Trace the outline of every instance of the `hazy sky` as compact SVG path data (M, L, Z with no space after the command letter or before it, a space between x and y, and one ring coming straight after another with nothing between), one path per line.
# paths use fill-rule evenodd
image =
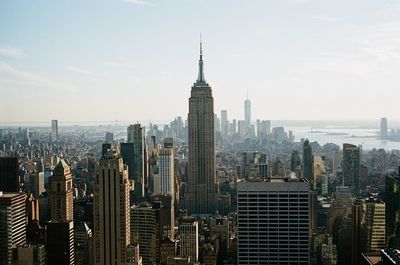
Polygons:
M1 0L0 5L0 122L27 122L57 119L61 121L170 120L179 115L187 118L190 89L197 76L200 31L203 37L205 77L213 89L215 112L219 114L221 109L228 109L228 118L243 119L243 104L247 91L252 102L253 119L377 119L385 115L390 119L399 119L400 109L400 1L368 0L242 0L210 1L176 0L94 0L36 1Z

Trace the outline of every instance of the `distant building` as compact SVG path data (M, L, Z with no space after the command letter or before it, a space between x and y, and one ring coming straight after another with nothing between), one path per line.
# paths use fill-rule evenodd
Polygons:
M221 110L221 129L222 135L223 137L227 137L229 134L229 126L227 110Z
M51 141L53 142L57 142L59 141L58 124L58 120L52 120L51 123Z
M16 246L22 246L26 244L26 221L25 194L21 193L6 193L0 192L0 264L11 264L13 257L13 252L12 248Z
M19 184L19 165L18 158L16 157L0 157L0 191L7 192L19 192L20 189Z
M281 178L272 178L270 182L242 182L238 183L238 223L237 227L238 243L238 265L265 264L301 264L308 265L310 261L310 256L309 252L310 246L309 233L310 225L309 220L310 212L309 207L310 201L309 194L310 190L309 183L298 180Z
M146 166L147 166L145 140L145 128L138 123L137 124L131 125L127 128L127 143L134 143L134 153L133 162L134 160L132 171L133 169L133 179L135 184L134 197L134 201L137 202L141 200L144 196L147 185Z
M251 123L251 101L247 98L244 102L244 119L246 123L247 127L250 127Z
M388 135L388 130L387 119L388 118L385 117L381 118L380 125L380 138L383 139L387 139Z
M360 150L357 146L350 144L345 143L343 146L343 161L342 165L343 173L343 185L351 188L353 196L358 196L360 189Z

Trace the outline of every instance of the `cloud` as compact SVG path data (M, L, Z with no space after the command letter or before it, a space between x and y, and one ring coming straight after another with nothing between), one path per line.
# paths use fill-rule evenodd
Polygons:
M35 73L18 69L8 63L0 61L0 73L8 77L7 82L12 82L20 85L22 84L32 86L44 87L53 89L56 88L64 90L68 92L75 92L75 87L65 84L61 82L50 79Z
M27 55L21 50L16 48L4 47L0 47L0 56L10 57L18 59L21 59L27 57Z
M324 22L330 23L337 22L338 20L338 18L325 15L321 14L322 15L318 15L313 18Z
M140 5L155 6L155 4L147 2L148 1L140 0L121 0L123 1L131 4Z
M77 67L72 66L68 66L67 65L66 70L77 73L84 75L92 76L96 76L97 74L88 70Z
M134 68L136 67L127 63L116 61L105 61L100 64L102 64L106 66L115 67L123 67L130 68Z

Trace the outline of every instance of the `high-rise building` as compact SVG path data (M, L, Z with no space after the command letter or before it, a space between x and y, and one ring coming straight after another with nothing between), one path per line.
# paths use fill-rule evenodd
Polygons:
M231 124L230 125L230 135L233 136L236 134L237 130L237 128L236 119L233 119Z
M251 101L247 98L244 102L244 119L245 121L247 126L249 127L251 123Z
M74 233L76 246L75 252L76 254L75 265L92 265L93 263L93 238L92 231L85 222L81 222L75 229L75 235Z
M58 142L59 138L58 129L58 120L52 120L51 123L51 141L54 142Z
M387 175L385 178L385 195L384 199L385 203L385 209L386 237L388 241L388 247L399 249L400 247L400 176L394 174L392 175Z
M53 175L51 178L51 220L64 221L69 221L73 220L73 189L72 176L70 168L62 158L56 166L53 171Z
M301 165L301 159L298 151L293 151L291 155L291 171L295 172Z
M53 171L53 175L51 178L51 191L50 195L51 207L51 221L47 223L46 230L46 247L48 264L71 265L75 264L74 237L73 214L73 189L72 176L70 168L62 158L55 167Z
M145 142L145 128L138 123L137 124L131 125L127 128L127 143L134 143L134 155L133 162L134 160L132 171L133 169L133 178L135 187L134 192L134 201L137 202L141 200L144 197L146 185L146 167L147 163L146 159Z
M0 157L0 191L9 192L19 192L20 188L19 187L19 165L18 158L16 157Z
M13 250L13 260L12 264L15 265L45 265L47 264L46 259L46 253L45 246L43 245L21 245L23 246L14 247Z
M39 198L40 194L41 194L45 191L44 186L44 172L36 172L31 175L32 187L32 194L33 194L35 198Z
M310 201L309 197L310 187L308 182L299 180L278 177L272 179L268 182L238 182L238 222L237 226L238 244L238 265L263 264L285 264L308 265L310 262L310 256L309 252L310 246L309 233L310 225L309 221L310 211L309 205Z
M359 195L360 187L360 149L356 146L351 144L343 143L343 161L342 166L343 172L344 186L347 186L351 188L353 196Z
M387 119L388 118L385 117L381 118L380 125L380 138L383 139L387 139L388 127L387 123Z
M134 244L140 242L140 253L142 257L143 265L150 265L154 264L158 262L160 237L159 214L156 212L159 211L145 202L143 202L138 205L131 206L130 213L131 216L130 221L130 230L131 240Z
M174 155L173 148L160 148L158 151L158 174L154 174L154 193L157 194L161 193L166 194L170 194L174 196L175 177L174 166Z
M111 149L100 158L98 172L95 180L94 201L94 264L100 265L108 264L119 265L125 264L127 258L126 251L127 247L130 243L130 221L129 182L127 169L120 155Z
M131 205L135 202L137 202L139 197L138 194L142 192L136 192L136 189L140 189L143 190L143 182L135 182L134 172L135 162L135 158L134 143L121 143L120 146L121 157L122 157L124 163L127 167L128 172L128 176L130 183L131 187L130 188L130 205Z
M223 137L227 137L229 134L229 125L227 113L227 110L221 110L221 129L222 135Z
M189 150L188 157L189 161L188 168L188 176L187 191L185 195L185 205L188 211L192 214L214 214L218 204L218 183L216 178L215 161L215 141L214 118L214 113L212 92L211 88L204 78L203 64L201 44L200 45L200 50L199 71L197 80L192 87L191 92L191 96L189 99L189 112L188 116L189 138L188 144Z
M160 216L159 220L160 224L160 231L161 239L163 239L167 237L173 240L175 236L174 234L175 232L174 227L175 229L175 214L174 209L175 211L175 206L174 197L170 194L156 194L151 197L153 204L159 204L161 205L160 212Z
M303 144L303 177L304 177L312 184L314 183L313 178L313 159L312 148L310 144L309 140L305 140ZM314 188L312 185L312 189Z
M190 261L197 262L199 257L199 243L198 222L193 218L188 217L181 220L179 225L180 245L180 257L186 258L190 258Z
M0 264L11 264L12 260L12 248L16 246L21 246L26 244L26 217L25 194L21 193L6 193L0 192Z
M52 220L46 224L46 241L47 263L49 265L74 265L75 263L74 235L74 228L73 221L57 220Z
M370 198L365 202L366 206L365 222L366 228L366 235L367 251L368 253L373 252L378 252L386 247L385 219L385 203L374 198Z
M270 121L268 120L261 120L263 121L257 120L257 137L260 138L265 138L270 132Z

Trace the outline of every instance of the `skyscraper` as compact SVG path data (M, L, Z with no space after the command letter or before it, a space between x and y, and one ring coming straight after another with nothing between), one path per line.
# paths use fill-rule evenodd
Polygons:
M53 175L51 179L51 220L62 220L69 221L73 220L73 194L72 175L69 167L65 161L62 158L56 166L53 171Z
M360 186L360 181L359 177L360 173L360 151L358 147L354 145L345 143L343 145L343 161L342 165L343 171L344 186L349 186L352 191L352 195L355 196L359 194Z
M247 98L244 102L244 119L246 123L247 126L250 127L251 121L251 101Z
M12 260L12 248L16 246L23 246L26 242L26 222L25 224L26 217L25 198L25 194L21 193L6 193L0 192L0 264L11 264Z
M221 110L221 129L222 135L223 137L227 137L229 134L229 124L227 114L227 110Z
M50 264L71 265L75 264L74 239L73 212L73 189L72 176L70 168L62 158L55 167L53 171L53 175L51 179L51 192L50 196L51 204L51 221L47 223L46 234L46 247L48 262Z
M154 193L157 194L161 193L174 195L175 178L174 171L174 155L173 148L160 148L158 151L158 174L155 174L154 179Z
M305 140L303 144L303 177L305 177L311 184L312 185L314 183L313 178L313 159L312 148L309 142L309 140ZM313 185L312 188L314 188Z
M58 142L59 138L58 129L58 120L52 120L51 123L51 141L54 142Z
M279 177L267 182L242 182L238 183L238 220L237 228L238 242L238 265L265 264L285 264L308 265L310 261L309 251L310 245L309 235L310 223L310 210L309 206L310 202L310 193L309 183L300 180L288 179Z
M146 169L145 171L146 166L145 145L145 128L138 123L137 124L131 125L127 128L127 143L134 143L134 153L133 162L134 160L132 171L133 169L133 178L135 187L134 194L134 201L140 201L144 196L146 184Z
M388 118L384 117L382 119L381 117L380 128L380 138L382 139L386 139L387 137L388 128L387 123L387 119Z
M385 218L385 203L374 198L370 198L365 201L366 207L366 211L365 222L367 235L366 239L367 247L367 252L378 252L382 249L386 247Z
M160 236L159 214L156 212L160 209L156 209L145 202L143 202L138 205L132 206L130 210L130 227L131 243L140 243L140 253L142 257L143 265L150 265L155 264L158 260L159 250Z
M188 189L185 195L187 209L192 214L214 214L218 203L218 186L216 178L215 163L215 140L214 119L213 100L211 88L204 78L202 51L201 42L200 44L200 50L199 71L197 80L192 87L189 102L188 127L189 127L189 151L188 155L189 162L188 167L189 171L188 184Z
M18 158L16 157L0 157L0 191L9 192L18 192L19 190L19 165Z
M385 209L386 237L388 241L388 246L392 248L396 248L396 249L400 248L400 176L396 176L396 174L392 174L394 175L389 175L385 177L385 199L384 197L385 205Z
M179 225L180 245L180 256L185 258L189 257L192 262L197 262L199 255L199 241L198 226L198 222L193 218L186 218L181 220Z
M127 247L130 243L130 228L129 195L129 182L127 170L120 155L111 149L100 158L98 172L95 180L94 201L94 264L99 265L109 264L118 265L125 264L127 259L126 252Z

